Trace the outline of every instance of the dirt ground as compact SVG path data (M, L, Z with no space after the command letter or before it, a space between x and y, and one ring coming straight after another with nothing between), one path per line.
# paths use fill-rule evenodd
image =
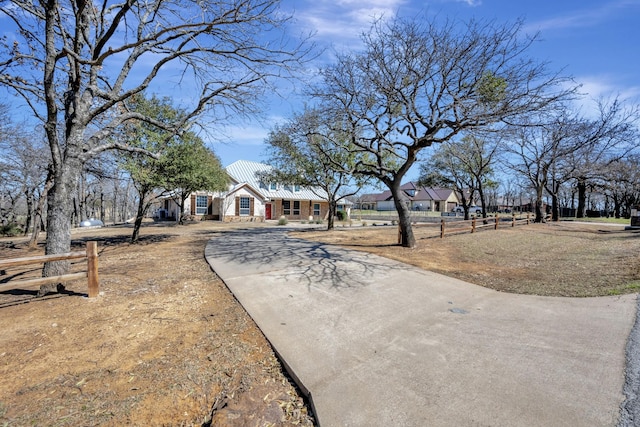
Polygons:
M73 250L83 250L86 240L98 240L101 296L91 299L86 298L86 281L68 283L65 293L34 298L37 289L0 292L0 426L210 426L264 426L313 425L313 419L299 393L285 374L271 347L257 327L204 260L204 245L220 223L202 222L181 227L149 226L143 228L141 242L135 245L128 244L131 227L110 227L73 233ZM0 259L41 254L42 250L27 252L24 239L0 239ZM15 273L10 269L0 278L0 282ZM40 266L34 266L30 274L37 274Z

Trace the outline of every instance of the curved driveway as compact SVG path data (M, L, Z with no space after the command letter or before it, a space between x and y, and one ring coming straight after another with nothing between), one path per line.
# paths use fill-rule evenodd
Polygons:
M210 241L206 249L206 259L259 326L312 403L318 422L324 426L615 426L620 418L620 407L624 400L625 346L636 316L636 295L595 298L553 298L502 293L369 254L287 237L285 228L260 228L226 231Z

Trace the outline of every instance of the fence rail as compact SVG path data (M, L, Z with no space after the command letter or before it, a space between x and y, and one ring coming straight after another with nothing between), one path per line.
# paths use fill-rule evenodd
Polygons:
M490 218L473 218L472 220L464 221L452 221L448 222L443 218L440 225L440 237L443 239L446 233L459 233L466 232L475 233L477 229L492 227L497 230L499 228L500 220L499 216L496 215L492 221ZM518 224L523 223L528 225L531 221L529 213L525 218L518 218L514 215L510 221L502 221L504 223L509 223L511 227L514 227ZM455 224L456 228L448 228L446 223ZM478 224L478 220L480 220L481 224Z
M8 283L0 285L0 291L10 290L50 284L73 280L81 279L86 277L88 284L88 294L89 298L97 297L99 293L99 284L98 263L97 242L93 241L89 241L86 245L86 251L71 252L62 254L46 255L18 258L0 260L0 271L8 268L57 261L80 259L86 258L87 262L87 271L56 276L22 280L10 280Z

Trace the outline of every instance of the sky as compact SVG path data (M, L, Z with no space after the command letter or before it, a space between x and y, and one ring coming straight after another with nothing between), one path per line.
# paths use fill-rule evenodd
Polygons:
M525 33L532 34L539 32L540 39L528 52L529 56L548 63L549 69L572 76L586 98L576 108L587 111L595 106L589 99L615 96L640 104L640 0L539 0L535 1L501 0L372 0L282 0L281 9L285 12L292 12L294 17L293 33L313 31L316 44L328 48L327 52L359 48L359 34L367 30L375 17L414 16L424 13L464 20L472 18L495 21L499 23L523 19ZM266 161L264 142L272 125L287 119L303 105L301 97L292 92L285 99L275 98L265 100L265 119L228 129L226 143L215 142L212 146L224 165L240 160ZM327 60L326 54L319 60ZM407 179L416 178L415 173Z
M476 0L281 0L281 12L293 15L289 36L314 33L313 42L325 50L311 67L321 67L331 60L331 52L354 50L360 48L360 35L369 29L373 20L377 18L407 17L431 15L467 21L472 18L495 21L499 23L512 23L518 19L524 20L524 31L528 34L539 33L540 40L527 51L528 56L547 62L549 70L561 71L563 75L572 76L576 83L581 84L581 92L585 94L584 101L575 106L585 112L595 107L589 99L617 96L637 105L640 101L640 0ZM208 132L223 136L207 141L220 158L224 166L238 160L266 161L265 140L270 129L300 111L305 102L300 94L305 87L302 81L279 97L266 97L262 104L263 117ZM0 16L0 34L10 32L7 19ZM176 88L169 82L158 81L153 85L157 88ZM180 93L157 93L184 100L189 94ZM415 167L406 180L417 178Z

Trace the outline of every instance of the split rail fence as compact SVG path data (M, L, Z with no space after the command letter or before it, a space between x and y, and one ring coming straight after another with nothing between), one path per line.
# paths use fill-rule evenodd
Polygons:
M89 241L86 245L86 251L80 251L61 254L35 256L29 257L0 260L0 272L7 268L44 263L48 262L79 259L87 258L87 267L86 271L61 275L56 276L22 280L10 280L5 284L0 284L0 291L26 288L43 285L58 283L86 278L88 283L88 298L98 297L99 291L98 258L97 245L97 241Z
M500 218L496 215L494 219L488 218L473 218L472 220L464 221L450 221L448 222L441 218L440 231L440 237L444 238L445 234L450 233L458 233L467 232L474 233L479 229L492 227L497 230L500 224L504 225L509 224L508 226L513 227L519 224L529 224L531 220L529 214L527 214L526 218L518 218L514 215L510 221L500 221Z

